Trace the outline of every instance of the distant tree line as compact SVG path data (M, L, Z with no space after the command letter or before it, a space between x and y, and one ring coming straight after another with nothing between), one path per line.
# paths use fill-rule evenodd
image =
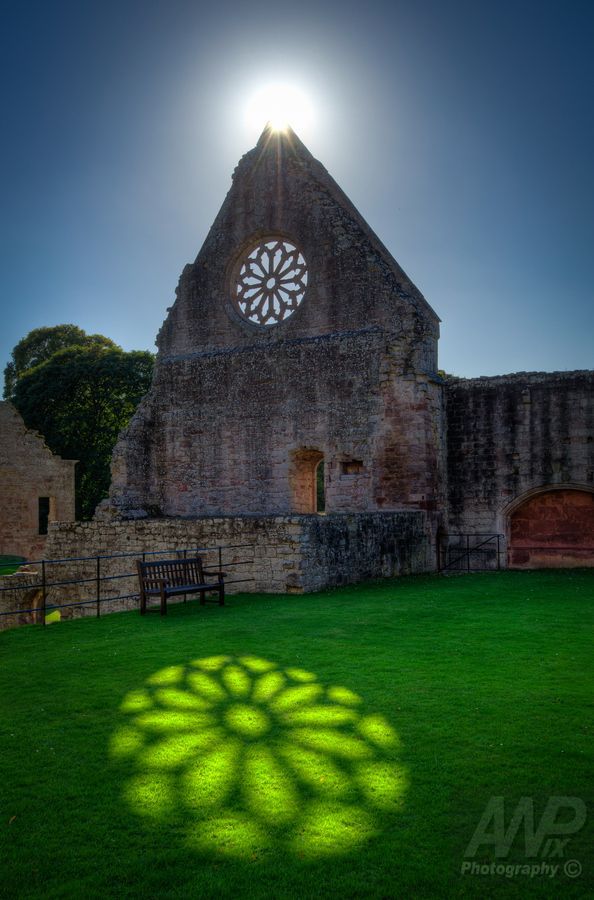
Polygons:
M12 402L22 416L26 426L40 432L51 450L64 458L79 460L76 470L76 518L91 518L99 501L107 495L110 482L110 460L119 432L127 425L141 398L150 388L155 356L147 351L126 352L104 335L90 335L75 325L68 324L35 329L16 344L4 373L4 397Z

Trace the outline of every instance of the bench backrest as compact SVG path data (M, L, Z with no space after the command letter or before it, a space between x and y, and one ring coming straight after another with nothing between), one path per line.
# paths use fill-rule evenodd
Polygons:
M193 584L204 584L203 564L201 557L191 557L193 558L161 560L148 562L137 562L138 574L145 590L159 589L161 581L165 582L166 586L175 587Z

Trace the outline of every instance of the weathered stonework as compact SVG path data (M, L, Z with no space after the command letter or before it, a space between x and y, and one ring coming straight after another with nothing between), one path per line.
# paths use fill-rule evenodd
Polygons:
M515 567L536 568L558 566L594 566L594 488L590 491L560 487L534 493L510 513L509 520L509 563Z
M311 495L312 453L325 461L326 510L331 513L424 509L435 513L443 505L442 440L442 386L436 373L438 318L329 175L295 136L265 132L256 148L244 156L235 173L232 188L195 262L184 269L173 306L158 338L159 350L153 384L114 452L111 495L101 514L128 517L315 513L303 500ZM270 327L242 319L232 295L238 264L246 250L266 236L276 235L300 249L309 268L305 296L289 318Z
M26 428L20 415L9 402L0 402L0 554L21 556L30 559L39 559L45 554L47 536L39 533L39 498L47 498L47 512L49 521L65 521L74 520L74 473L75 461L62 459L51 453L39 434Z
M446 387L447 428L448 503L447 526L450 532L500 532L508 542L512 565L594 564L594 371L550 373L526 373L468 380L449 378ZM530 528L521 529L524 550L530 545L535 552L513 556L512 519L528 519L520 513L523 505L540 493L546 501L532 506ZM573 506L552 495L568 488L581 494ZM567 517L576 519L571 536L566 526ZM516 525L517 540L521 530Z
M153 384L118 443L113 456L111 495L98 509L94 522L52 525L46 555L54 558L242 545L223 553L234 576L247 579L228 590L304 592L374 577L434 570L437 544L455 546L457 532L504 536L474 556L485 565L594 565L594 372L533 373L467 380L437 375L438 317L333 180L293 134L264 133L257 146L240 160L228 195L195 261L184 268L171 309L161 330ZM96 559L75 563L52 563L53 579L94 578ZM133 568L130 557L100 561L102 575L121 575ZM93 600L93 584L60 589L62 600ZM111 596L138 591L135 578L126 578L101 586ZM325 515L316 514L322 471ZM122 599L109 608L126 608L136 601ZM14 500L10 527L21 515ZM96 614L91 605L76 614Z
M40 582L40 572L34 567L23 567L11 575L0 576L0 587L2 591L0 595L0 631L19 625L41 623L42 592L39 586Z
M231 190L195 262L184 269L173 306L158 338L159 352L153 386L115 450L110 504L102 510L104 516L288 515L315 511L315 468L324 460L326 511L334 514L417 509L427 512L428 559L432 562L435 533L498 533L510 539L510 563L521 558L511 552L512 517L527 522L516 510L535 492L570 487L589 494L593 475L593 373L524 374L469 380L448 378L445 384L437 375L438 318L328 174L292 134L284 137L265 132L256 148L239 162ZM274 263L265 253L267 236L299 254L295 305L286 319L271 327L262 326L264 306L253 301L268 285L264 272L274 273ZM580 522L589 536L587 501L561 503L534 505L529 533L543 535L534 525L534 511L547 508L549 549L558 537L570 509L580 509ZM249 259L258 265L251 300ZM583 561L587 555L583 540L574 560ZM241 315L255 308L257 324ZM239 301L231 292L241 280Z
M60 589L64 603L96 598L96 556L106 554L133 554L138 558L146 551L210 548L205 555L207 563L218 563L217 547L222 546L223 567L227 573L227 591L301 593L382 576L391 576L426 571L432 567L426 514L421 511L320 516L261 517L257 516L147 519L134 521L59 523L51 527L49 552L54 560L81 556L81 550L91 559L53 564L47 567L49 581L92 579L89 583ZM137 579L133 577L102 583L101 594L103 598L125 594L137 594ZM134 558L101 559L101 577L134 572ZM137 599L110 604L104 611L138 606ZM85 612L95 615L95 607L91 604Z

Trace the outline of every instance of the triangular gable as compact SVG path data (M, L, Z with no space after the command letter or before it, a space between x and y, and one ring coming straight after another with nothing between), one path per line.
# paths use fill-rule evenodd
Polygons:
M438 316L321 163L317 161L293 131L279 133L266 128L255 147L241 159L234 173L232 186L194 263L184 269L177 292L177 300L158 337L161 353L167 357L225 347L246 346L254 343L307 338L376 326L412 336L417 341L438 338ZM279 240L295 262L294 271L307 272L300 284L291 284L290 310L280 313L288 318L272 322L251 317L239 301L252 282L267 291L266 274L255 264L255 277L250 280L259 242Z

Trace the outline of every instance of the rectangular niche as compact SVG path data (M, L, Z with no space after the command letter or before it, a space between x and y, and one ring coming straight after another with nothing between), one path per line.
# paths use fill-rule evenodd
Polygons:
M360 460L349 459L351 460L344 460L340 462L340 475L354 475L358 474L362 472L364 468L363 462Z

